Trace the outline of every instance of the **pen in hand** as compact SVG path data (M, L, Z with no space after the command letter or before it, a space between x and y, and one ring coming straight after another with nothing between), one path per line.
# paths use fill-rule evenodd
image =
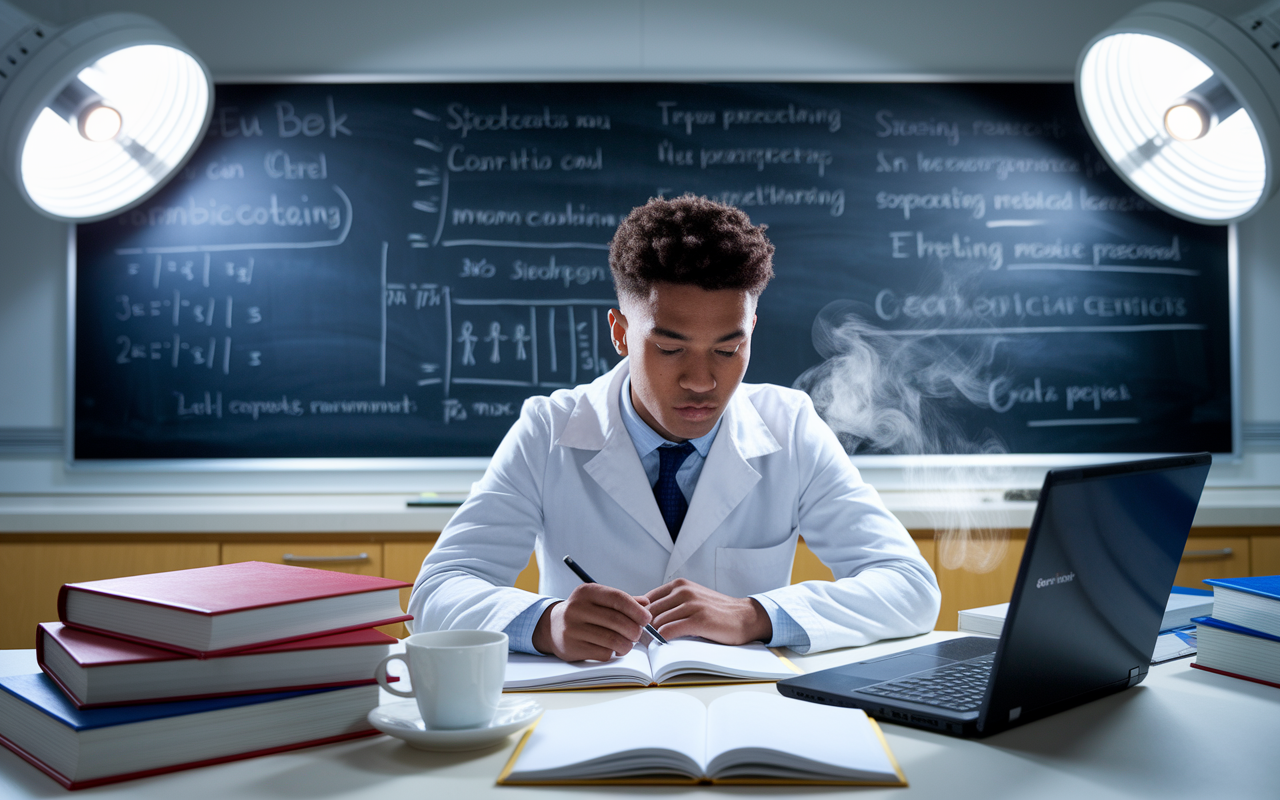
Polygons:
M596 583L571 557L566 555L563 559L564 563L585 583ZM645 624L644 629L652 638L655 641L664 645L668 643L651 624Z

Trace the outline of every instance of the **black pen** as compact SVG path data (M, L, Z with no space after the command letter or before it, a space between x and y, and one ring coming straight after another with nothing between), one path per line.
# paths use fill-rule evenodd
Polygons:
M564 563L585 583L591 584L596 583L570 556L566 555L563 559ZM651 624L645 624L644 629L654 640L661 644L668 644L667 640L665 640Z

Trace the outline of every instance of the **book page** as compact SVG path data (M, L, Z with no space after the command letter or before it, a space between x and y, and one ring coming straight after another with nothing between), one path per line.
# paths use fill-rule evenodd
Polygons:
M708 708L707 771L711 778L760 776L806 780L838 779L874 782L901 783L898 772L882 740L862 710L827 706L760 692L738 692L715 699Z
M666 773L696 778L701 776L705 750L706 708L699 699L677 692L646 692L619 699L576 708L547 711L528 737L512 769L502 780L510 783L618 778Z
M734 678L778 679L792 677L797 673L760 642L735 646L723 645L693 638L671 640L667 645L649 644L648 657L655 680L660 684L681 673L697 673Z
M517 653L509 653L506 669L504 690L538 688L588 686L627 683L647 687L652 681L648 656L642 646L637 646L630 652L606 662L590 661L566 662L556 657Z

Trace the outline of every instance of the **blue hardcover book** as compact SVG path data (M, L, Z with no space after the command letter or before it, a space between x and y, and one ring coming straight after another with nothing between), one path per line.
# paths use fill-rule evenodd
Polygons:
M1220 579L1208 579L1203 582L1214 587L1213 618L1275 636L1280 636L1280 575Z
M1273 635L1260 631L1231 623L1209 616L1202 616L1191 619L1198 626L1208 626L1230 632L1264 639L1280 643L1280 636Z
M1211 617L1198 617L1193 620L1196 624L1198 650L1196 662L1191 665L1196 668L1229 676L1280 687L1280 637Z
M1203 582L1216 588L1220 587L1275 600L1280 600L1280 575L1273 575L1269 576L1258 576L1216 579L1205 579Z
M42 673L0 677L0 742L70 790L378 733L368 725L366 716L379 702L377 685L245 695L78 710L50 678ZM77 743L73 748L57 746L67 738L59 729L72 731Z

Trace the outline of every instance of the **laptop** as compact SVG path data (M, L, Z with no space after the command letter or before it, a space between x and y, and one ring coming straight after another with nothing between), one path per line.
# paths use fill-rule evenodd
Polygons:
M1211 462L1209 453L1052 470L1046 474L1000 639L964 637L780 681L776 687L786 696L824 704L860 708L879 719L962 737L984 737L1139 684L1146 676L1166 604Z

